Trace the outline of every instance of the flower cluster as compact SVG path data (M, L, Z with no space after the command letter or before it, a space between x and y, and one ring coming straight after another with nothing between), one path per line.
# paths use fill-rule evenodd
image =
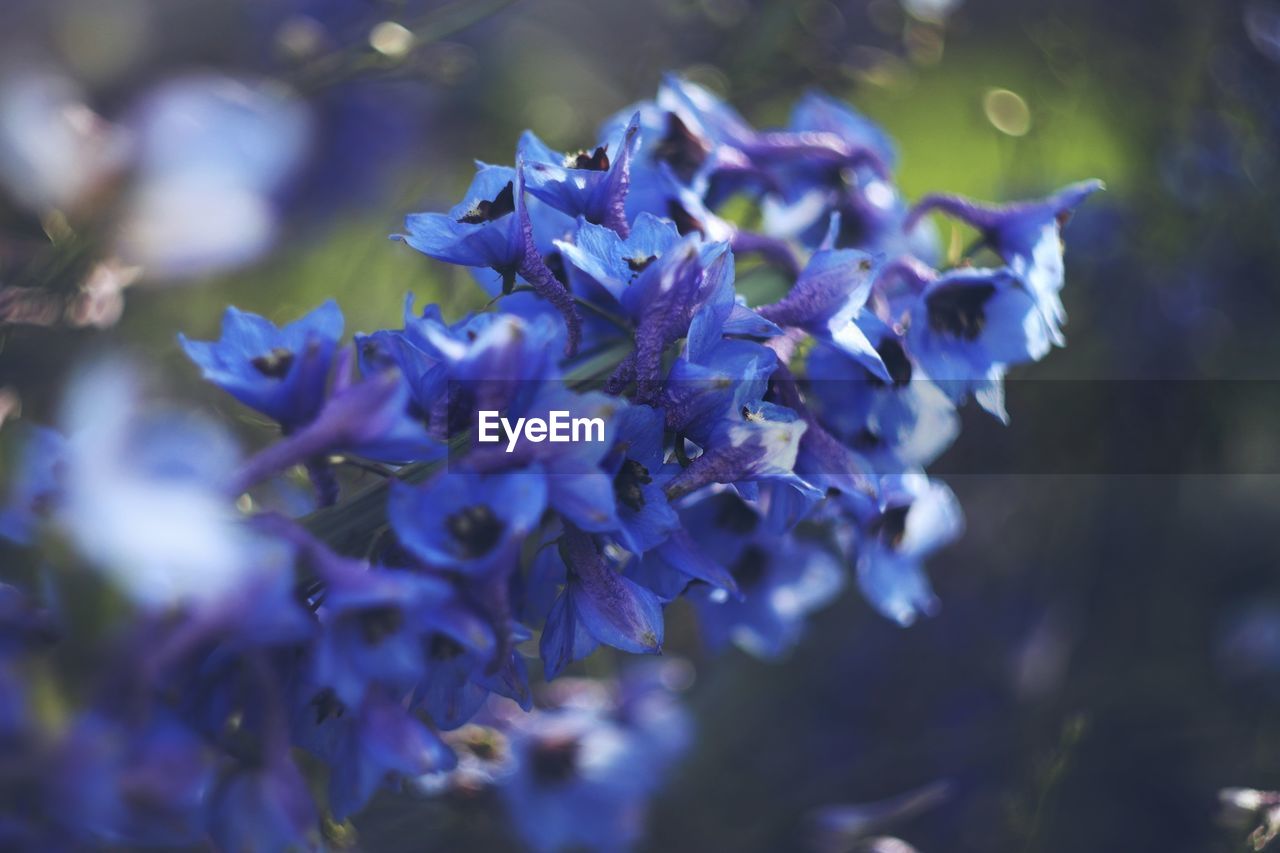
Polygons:
M205 378L280 426L281 438L244 462L214 426L170 413L144 412L130 373L106 368L72 391L62 433L40 432L11 487L0 531L20 542L61 535L130 602L129 627L92 640L100 666L72 692L84 709L53 724L38 712L37 676L58 669L43 647L75 640L67 603L44 586L4 587L0 607L0 676L7 684L0 722L14 770L0 775L21 810L0 816L0 839L187 844L207 837L228 850L313 845L321 814L331 828L359 811L380 787L406 779L501 785L515 825L535 848L626 846L639 832L633 820L685 740L673 734L678 714L638 686L611 705L520 714L558 685L530 684L530 663L547 683L603 645L636 655L662 652L666 610L686 598L707 643L777 658L798 642L807 615L832 599L852 575L872 607L904 626L937 607L921 561L959 534L963 519L951 491L922 470L956 437L956 408L970 398L1002 420L1004 372L1062 345L1062 224L1097 182L1075 185L1045 199L999 206L933 195L908 208L892 182L895 153L885 133L844 104L815 93L802 98L786 128L761 132L700 86L670 77L654 99L619 113L586 150L560 153L527 132L511 166L481 165L463 200L449 211L411 215L399 240L429 257L468 268L497 308L450 322L437 307L406 303L402 327L343 340L343 315L331 302L286 327L228 308L219 341L180 341ZM561 414L602 424L599 433L578 441L477 441L480 412L528 422ZM971 227L993 263L940 266L930 212ZM460 747L479 723L504 730L511 746L500 773ZM734 281L775 281L776 293L751 305ZM315 496L299 495L290 475L307 472Z

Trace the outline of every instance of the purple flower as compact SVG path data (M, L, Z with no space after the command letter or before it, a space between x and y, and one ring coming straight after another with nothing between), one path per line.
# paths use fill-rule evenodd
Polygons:
M787 296L777 303L760 309L761 316L778 325L799 327L825 342L844 351L879 379L889 381L891 377L880 355L856 321L863 313L875 277L876 263L873 257L856 250L822 249L815 252Z
M205 378L229 393L242 403L276 420L289 432L314 419L323 403L333 357L343 329L343 317L336 303L328 301L302 318L280 329L260 316L228 308L224 314L220 339L215 342L192 341L180 334L179 340L189 358L200 368Z
M526 200L522 163L515 168L482 165L468 190L466 199L445 214L425 213L410 215L406 221L407 234L396 236L413 248L438 260L469 267L492 269L503 278L503 292L511 292L518 276L524 278L537 294L553 306L563 317L567 328L566 355L576 354L581 332L581 319L567 291L554 276L535 245L533 225Z
M681 511L686 527L701 531L698 545L730 574L739 593L733 596L713 587L697 585L689 593L696 606L702 635L712 648L722 648L730 642L761 658L778 658L799 640L807 615L832 600L845 584L845 574L836 557L819 544L786 533L782 519L766 501L766 512L728 491L709 496Z
M1051 348L1051 329L1033 297L1019 278L1007 269L960 268L929 283L912 309L907 337L908 351L924 373L958 403L973 392L981 405L997 417L1006 420L1001 381L1008 366L1041 359Z
M963 517L953 493L944 484L930 480L920 472L881 478L879 498L871 501L852 495L846 499L859 519L860 533L856 546L858 583L865 597L882 614L906 627L923 615L930 615L936 611L938 602L923 571L922 561L939 548L958 537L964 528Z
M547 504L548 487L546 475L538 465L524 470L493 474L479 474L462 471L444 471L420 488L393 482L388 511L390 522L401 544L416 558L431 566L460 572L477 577L512 569L516 549L537 524Z
M454 754L429 727L382 690L371 690L361 702L346 708L322 692L301 709L295 725L300 742L329 765L328 805L335 819L342 821L361 809L379 788L392 781L408 779L452 768L456 762Z
M911 211L909 222L914 222L930 211L939 210L976 228L986 242L1004 261L1032 295L1047 324L1051 341L1058 346L1065 342L1060 329L1066 314L1059 295L1064 283L1064 269L1061 230L1077 206L1093 193L1104 187L1101 181L1089 180L1071 185L1044 199L1001 205L985 204L957 196L943 195L925 196Z
M497 780L505 807L518 833L533 850L551 852L567 849L622 850L631 848L641 837L647 803L690 741L691 727L688 716L671 695L674 663L657 673L637 666L638 674L622 678L615 698L603 696L594 683L565 682L560 706L514 720L509 736L512 769Z
M639 116L635 115L619 135L593 149L565 155L551 150L530 131L526 131L519 141L518 153L525 165L525 179L528 192L545 203L570 216L583 218L588 222L603 225L626 237L630 227L624 211L625 200L630 180L630 164L639 140Z
M561 553L566 569L565 586L549 612L540 645L545 675L550 680L571 662L585 657L601 643L629 652L655 654L660 652L663 636L662 604L654 593L622 575L606 562L589 535L572 527L566 527L561 540Z

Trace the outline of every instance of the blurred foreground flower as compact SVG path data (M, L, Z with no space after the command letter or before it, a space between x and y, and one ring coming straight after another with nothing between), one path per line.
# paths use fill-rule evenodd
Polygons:
M459 787L474 791L477 786L496 786L519 834L535 851L555 851L569 849L612 850L629 849L642 835L648 801L667 776L672 764L688 746L692 734L690 720L673 696L690 678L688 663L673 660L651 665L630 667L613 683L565 679L557 682L547 707L525 714L497 709L489 727L474 727L456 742L460 744L460 766L444 779L428 778L421 783L429 793ZM476 773L480 764L490 768L483 773Z
M260 258L284 237L381 196L418 148L433 88L454 81L411 62L414 52L486 18L510 0L469 3L343 3L284 0L245 4L193 2L180 11L162 2L44 3L17 0L6 19L8 52L0 72L0 205L6 212L6 251L0 262L0 324L105 327L115 323L123 308L123 289L137 281L160 285L195 282L242 267ZM199 24L159 37L160 31L174 26L175 14Z

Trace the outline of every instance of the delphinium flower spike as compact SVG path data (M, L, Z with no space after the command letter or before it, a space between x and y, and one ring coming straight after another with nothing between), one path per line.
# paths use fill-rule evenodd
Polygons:
M618 657L668 653L667 606L688 599L706 645L778 660L804 641L807 616L854 586L886 618L905 626L942 607L922 563L964 528L956 497L923 469L953 441L967 399L1007 419L1002 377L1062 344L1062 225L1097 183L1079 183L1043 200L995 207L940 194L909 208L892 181L896 157L886 133L836 99L806 94L785 127L760 131L705 88L671 76L655 99L625 108L577 153L561 154L528 132L507 165L480 164L463 201L450 211L411 214L400 240L426 257L467 269L493 300L484 312L455 319L406 299L400 328L372 330L344 346L342 315L332 302L285 326L229 308L218 342L180 341L204 377L279 425L279 436L245 459L215 426L186 418L153 418L128 371L76 388L61 432L36 429L6 494L0 534L24 545L66 539L56 558L97 571L81 576L125 593L96 659L107 661L102 689L67 688L67 726L40 726L26 673L42 667L41 696L76 677L37 655L50 643L76 642L55 592L66 572L0 589L0 736L18 745L11 771L24 787L23 808L0 814L0 840L47 846L213 843L225 849L311 847L386 787L436 791L498 786L516 829L533 849L627 849L640 837L636 817L690 739L687 719L670 698L682 664L648 658L608 683L574 678L602 645ZM925 215L933 210L974 226L995 255L994 266L943 267ZM736 283L740 257L768 263L786 288L765 304L750 305ZM301 469L313 475L319 498L298 511L291 479ZM759 232L726 218L745 206L758 212Z

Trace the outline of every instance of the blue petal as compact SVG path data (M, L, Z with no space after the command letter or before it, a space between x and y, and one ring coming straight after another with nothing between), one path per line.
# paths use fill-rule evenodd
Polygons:
M544 669L544 679L551 680L572 662L586 657L600 644L579 620L572 596L567 586L552 605L542 632L539 647Z
M601 643L632 653L660 653L663 636L662 604L653 593L601 563L591 567L577 567L568 587L577 617L592 636Z

